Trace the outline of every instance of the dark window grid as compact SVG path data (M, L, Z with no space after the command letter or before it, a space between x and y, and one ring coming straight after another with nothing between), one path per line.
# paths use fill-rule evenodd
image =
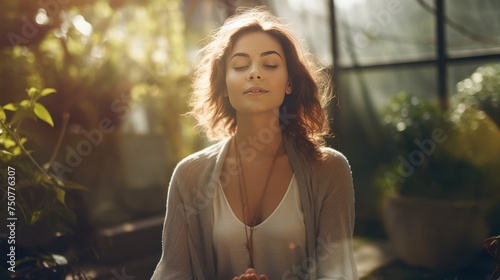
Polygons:
M445 34L447 20L445 16L445 0L435 0L435 7L434 11L436 19L435 29L436 39L436 57L434 58L406 61L402 61L391 63L379 63L358 65L356 64L349 66L341 66L339 63L338 27L336 17L334 0L329 1L331 32L332 32L331 41L333 60L332 70L333 72L333 83L337 89L341 87L336 73L344 71L393 68L424 65L435 65L438 69L437 73L438 89L437 95L441 101L443 107L447 106L448 93L447 82L447 68L448 64L456 62L462 62L482 60L493 60L500 59L500 53L496 54L472 55L467 55L452 57L448 56L446 50L446 32ZM332 105L332 116L335 122L332 126L332 130L334 134L339 134L341 121L339 110L334 109L338 106L341 93L335 89L335 101ZM334 141L333 146L339 149L339 143Z

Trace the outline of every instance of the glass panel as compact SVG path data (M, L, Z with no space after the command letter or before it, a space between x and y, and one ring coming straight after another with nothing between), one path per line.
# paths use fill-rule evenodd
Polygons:
M349 160L352 168L356 191L356 218L363 221L379 219L380 206L382 195L380 188L376 187L374 182L378 167L390 149L385 140L383 133L380 129L380 122L379 111L389 98L401 91L405 91L413 95L435 98L437 92L436 71L433 65L428 66L415 66L395 67L388 69L374 69L359 71L353 70L340 73L338 90L341 94L340 99L340 130L337 139L341 150ZM334 120L334 125L339 120Z
M288 22L299 38L304 40L309 50L321 59L325 65L332 65L332 59L330 17L330 11L328 1L292 0L283 1L281 0L271 0L268 5L274 13Z
M497 60L481 60L464 62L456 63L450 63L448 69L448 86L450 94L452 95L458 92L458 83L470 78L473 73L478 69L476 68L489 64L500 64L500 59Z
M381 69L352 70L346 71L340 74L341 100L347 101L357 108L372 107L377 111L385 104L386 100L402 90L410 94L430 98L435 98L437 93L436 71L434 66L404 66Z
M340 62L342 66L388 63L403 61L429 59L435 57L434 35L435 23L433 14L422 5L432 6L433 1L425 1L421 2L410 0L392 1L382 0L335 0L338 32Z
M474 1L462 0L445 1L446 17L447 15L446 33L449 56L456 57L479 54L500 53L500 1L496 0L478 0Z

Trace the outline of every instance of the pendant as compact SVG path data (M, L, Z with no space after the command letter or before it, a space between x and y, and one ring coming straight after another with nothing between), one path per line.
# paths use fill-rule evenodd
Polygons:
M247 241L246 246L249 253L249 260L250 258L249 264L249 268L254 268L255 270L253 259L253 251L251 247L252 246L249 241L248 243Z

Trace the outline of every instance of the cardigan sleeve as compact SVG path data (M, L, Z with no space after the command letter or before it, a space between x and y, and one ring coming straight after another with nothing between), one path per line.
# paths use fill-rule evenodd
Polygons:
M357 267L354 260L352 239L354 226L354 197L353 182L350 167L347 160L341 153L331 149L328 156L321 165L318 179L320 185L324 185L324 197L319 215L319 224L316 242L316 261L318 262L317 273L318 279L324 279L349 280L358 279Z
M183 173L187 176L186 172L182 172L185 166L179 164L173 173L168 190L166 212L164 223L162 238L162 254L151 279L152 280L183 279L193 279L191 265L188 236L189 235L187 219L183 199L180 192L180 188L183 187Z

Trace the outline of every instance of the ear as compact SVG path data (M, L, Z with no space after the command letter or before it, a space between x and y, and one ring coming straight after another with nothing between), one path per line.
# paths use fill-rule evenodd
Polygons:
M287 94L291 94L293 89L293 87L291 82L289 79L285 92Z

